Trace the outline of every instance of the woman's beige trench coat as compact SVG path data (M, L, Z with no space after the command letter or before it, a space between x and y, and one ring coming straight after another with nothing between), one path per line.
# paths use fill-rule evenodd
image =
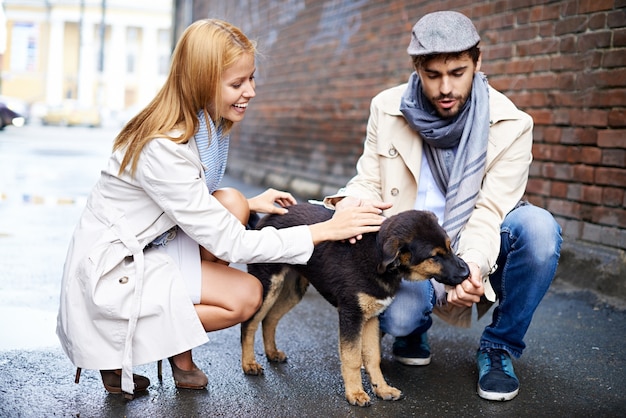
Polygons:
M57 331L63 349L76 367L91 369L123 369L122 387L125 392L133 393L132 366L166 358L205 343L208 339L187 293L179 270L168 254L146 246L158 236L176 225L197 242L221 259L237 263L260 262L275 262L306 263L313 251L312 239L308 227L304 226L280 230L266 229L259 231L246 230L208 191L194 139L185 144L177 144L167 138L155 138L143 149L134 178L126 170L118 176L122 153L118 151L113 154L91 194L71 240L63 272Z

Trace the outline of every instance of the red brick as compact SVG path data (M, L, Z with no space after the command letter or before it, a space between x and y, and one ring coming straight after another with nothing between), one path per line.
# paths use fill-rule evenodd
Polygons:
M574 163L579 162L587 164L596 165L601 163L603 154L602 150L596 147L579 147L575 153L576 157L568 160L569 162ZM570 147L570 151L574 149L573 147Z
M616 67L622 67L626 66L626 50L622 49L616 49L604 52L603 51L602 66L607 68Z
M608 122L608 112L604 110L594 109L574 109L570 111L571 116L571 120L573 124L580 126L606 127Z
M610 167L626 168L626 150L620 149L606 149L602 151L602 156L601 163L603 166Z
M606 25L606 14L604 13L596 13L591 16L588 21L588 28L594 30L604 29Z
M612 168L598 167L596 171L596 176L595 180L596 184L603 185L622 187L626 187L626 169L616 168Z
M607 123L609 127L626 127L626 108L621 109L615 109L610 111L608 115L608 119Z
M592 185L581 185L581 193L580 200L586 202L599 204L602 200L603 187Z
M593 12L605 10L611 10L613 7L614 0L579 0L579 13L583 14Z
M597 224L613 226L621 228L626 228L626 210L623 208L609 208L598 206L592 209L591 217L591 221Z
M625 26L626 18L626 8L623 7L608 13L607 18L607 24L609 28L620 28Z
M562 143L566 144L583 145L595 145L597 140L596 130L592 128L582 128L578 127L576 128L566 128L562 129Z
M559 215L564 216L575 219L578 218L581 211L581 207L580 203L575 202L566 200L558 199L549 199L547 207L548 210L555 215Z
M562 182L552 182L551 185L550 189L550 193L551 197L560 198L567 198L568 187L568 183Z
M567 164L545 163L543 167L542 175L547 178L550 179L571 180L574 175L574 167Z
M589 105L596 107L613 107L618 106L620 107L626 105L626 88L613 88L609 90L597 91L592 92L590 98Z
M590 50L609 47L611 44L612 35L610 31L606 30L608 31L586 33L579 36L578 41L578 52L584 52Z
M618 28L620 29L615 29L613 32L613 46L616 47L621 47L626 46L626 28Z
M541 179L533 178L529 178L527 185L526 192L529 193L536 194L544 196L550 196L550 192L551 182Z
M528 109L528 112L533 119L536 125L551 125L553 118L553 113L548 110L542 110Z
M568 200L577 201L581 201L582 191L582 187L584 187L580 184L571 183L567 183L567 189L566 196L565 196Z
M608 130L598 130L598 146L604 148L619 148L626 149L626 129L614 129Z
M575 33L580 33L586 31L586 25L587 19L583 16L576 16L572 17L567 17L556 23L555 28L555 36L563 35Z
M621 206L623 202L625 197L625 193L623 188L612 188L608 187L603 189L602 198L602 204L608 206L613 207L617 207Z
M571 180L582 183L593 183L594 179L594 176L596 169L595 167L581 164L573 165L573 176Z

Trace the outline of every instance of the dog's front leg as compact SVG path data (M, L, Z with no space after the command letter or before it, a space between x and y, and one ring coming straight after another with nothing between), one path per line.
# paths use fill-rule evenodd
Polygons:
M375 394L380 398L384 400L397 400L402 398L402 392L396 388L388 385L385 379L380 368L381 351L380 350L380 338L379 321L377 315L367 320L363 327L362 344L362 356L365 369L369 377L372 388Z
M241 360L244 373L250 375L259 375L263 374L263 368L256 360L254 350L255 333L262 318L262 314L258 311L251 319L241 324L241 339L242 355Z
M370 406L370 397L364 390L362 383L361 367L362 365L361 341L362 327L362 319L353 316L349 318L342 317L342 312L339 308L340 317L339 338L339 346L342 376L344 381L346 398L350 404L361 406Z

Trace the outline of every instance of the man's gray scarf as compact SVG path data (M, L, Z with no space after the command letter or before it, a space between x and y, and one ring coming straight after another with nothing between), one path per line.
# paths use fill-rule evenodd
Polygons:
M445 196L446 203L444 213L443 227L451 238L452 246L457 249L459 233L469 218L474 208L484 175L489 131L489 96L487 79L483 73L477 72L474 76L471 95L456 117L448 119L441 118L434 107L422 92L419 76L414 71L410 78L407 89L402 98L400 109L410 126L420 134L424 141L424 149L436 183Z

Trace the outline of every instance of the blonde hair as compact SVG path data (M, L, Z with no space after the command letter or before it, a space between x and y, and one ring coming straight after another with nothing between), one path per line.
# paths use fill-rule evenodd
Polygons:
M125 149L125 154L120 167L120 173L131 163L131 175L135 173L140 153L145 145L156 137L165 137L177 143L186 143L196 132L199 125L197 114L202 109L208 125L208 118L212 116L216 126L221 126L224 134L231 129L233 122L222 118L219 111L222 98L220 85L223 73L246 53L256 57L256 43L250 40L236 27L227 22L215 19L203 19L193 23L184 31L173 53L171 68L165 83L151 102L124 126L113 144L113 150ZM172 137L167 134L176 127L184 131L179 137Z

